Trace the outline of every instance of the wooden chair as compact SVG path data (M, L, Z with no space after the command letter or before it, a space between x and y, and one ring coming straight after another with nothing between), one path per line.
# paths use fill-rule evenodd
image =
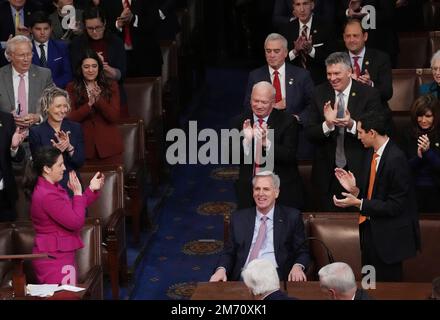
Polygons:
M393 69L392 74L393 96L388 102L391 111L409 111L412 104L415 99L418 88L418 79L416 69Z
M123 140L124 146L123 162L124 174L125 206L125 214L132 216L132 222L133 242L138 243L140 238L141 222L141 216L144 211L148 217L147 206L144 200L145 195L144 191L145 182L145 152L144 121L141 119L132 119L122 119L118 124Z
M399 44L400 52L398 57L397 68L421 68L428 67L431 52L430 47L429 34L426 32L407 32L399 34Z
M99 218L102 224L102 232L103 236L102 249L103 254L102 259L105 273L110 275L112 290L112 295L114 299L119 299L119 274L125 280L127 276L127 261L126 246L125 223L124 196L124 176L122 166L112 165L98 166L86 165L81 168L80 172L83 183L83 187L87 187L91 179L98 170L105 175L105 183L103 189L101 190L99 199L92 204L88 209L88 217Z

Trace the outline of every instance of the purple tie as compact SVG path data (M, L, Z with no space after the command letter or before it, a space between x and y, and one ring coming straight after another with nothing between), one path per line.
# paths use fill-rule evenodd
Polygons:
M267 216L263 216L262 218L261 216L261 222L256 240L255 244L250 254L248 263L249 262L250 262L258 257L259 252L264 242L266 235L266 224Z
M28 111L27 106L27 99L25 83L24 76L26 75L22 74L19 74L20 79L18 89L18 101L19 107L18 109L20 113L20 115L27 115Z

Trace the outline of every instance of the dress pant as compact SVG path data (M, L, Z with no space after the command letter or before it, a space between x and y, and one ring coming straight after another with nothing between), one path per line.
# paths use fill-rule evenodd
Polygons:
M382 261L378 254L372 238L371 224L369 220L364 221L359 227L360 238L361 254L362 266L366 265L370 265L374 266L376 274L376 281L381 282L398 282L402 281L403 276L402 267L402 262L388 264Z

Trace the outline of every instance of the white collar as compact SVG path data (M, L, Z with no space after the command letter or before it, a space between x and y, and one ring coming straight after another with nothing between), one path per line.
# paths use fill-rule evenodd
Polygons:
M352 85L352 79L350 79L350 83L349 84L342 92L344 95L344 97L349 97L350 92ZM337 97L339 93L338 91L334 91L336 96Z
M283 63L281 67L277 70L279 74L280 76L281 74L281 76L285 74L285 63ZM272 76L274 71L276 70L272 68L272 67L268 65L270 75Z

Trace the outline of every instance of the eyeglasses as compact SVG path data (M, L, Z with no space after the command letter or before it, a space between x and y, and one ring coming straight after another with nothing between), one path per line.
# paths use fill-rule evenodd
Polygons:
M99 32L101 31L106 27L102 25L101 26L91 27L86 27L87 31L94 32Z
M33 57L33 52L29 52L31 53L15 54L15 53L13 54L16 58L21 60L30 59Z

